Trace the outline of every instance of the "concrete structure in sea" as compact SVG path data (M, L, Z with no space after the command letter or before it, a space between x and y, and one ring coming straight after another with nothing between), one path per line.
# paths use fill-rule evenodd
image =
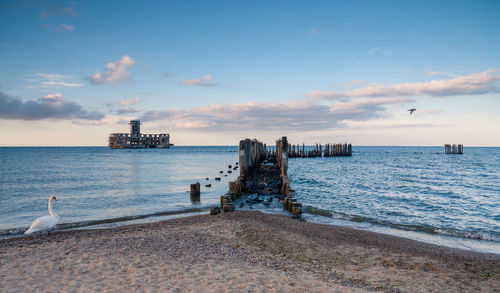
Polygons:
M142 134L140 131L140 126L141 124L139 120L132 120L129 122L130 128L130 133L111 133L109 137L109 147L114 149L125 148L168 148L174 145L170 143L170 135L165 133L157 134Z

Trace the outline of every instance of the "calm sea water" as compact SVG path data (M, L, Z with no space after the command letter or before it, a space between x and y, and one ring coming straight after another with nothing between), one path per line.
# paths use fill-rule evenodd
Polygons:
M58 200L54 205L54 209L59 216L62 223L75 223L81 225L100 220L116 220L121 217L142 216L158 213L205 209L220 202L220 195L228 191L228 180L234 180L239 171L227 175L228 165L235 165L238 156L237 147L176 147L169 149L126 150L103 147L38 147L36 148L0 148L0 233L10 233L10 229L27 228L36 217L48 214L47 203L50 194L55 195ZM193 182L201 182L201 195L199 200L190 197L189 188ZM220 177L222 181L215 181L214 177ZM211 183L211 187L204 186ZM221 169L225 174L220 174Z
M288 172L292 187L296 190L298 200L304 204L305 218L322 222L342 223L363 228L378 227L378 231L388 228L400 231L413 231L430 235L447 235L483 243L493 252L500 247L500 148L465 148L464 155L443 155L443 147L353 147L353 157L290 159ZM240 170L227 174L227 165L235 165L238 159L237 147L176 147L164 150L111 150L105 147L83 147L79 148L0 148L0 234L16 233L28 227L36 217L47 214L47 202L49 194L57 195L58 200L54 207L65 226L77 226L94 224L98 221L114 221L118 218L127 219L155 214L162 215L182 211L194 212L207 209L218 204L220 195L227 191L227 181L235 179ZM199 201L189 196L189 185L197 181L202 184L202 194ZM280 204L276 202L268 209L280 210ZM214 177L222 177L221 181L215 181ZM213 187L203 187L209 183Z
M366 226L371 224L410 231L420 231L431 234L447 235L500 242L500 148L466 148L464 155L444 155L442 147L356 147L352 157L293 159L289 161L289 178L299 201L304 203L306 213L328 218L359 222Z

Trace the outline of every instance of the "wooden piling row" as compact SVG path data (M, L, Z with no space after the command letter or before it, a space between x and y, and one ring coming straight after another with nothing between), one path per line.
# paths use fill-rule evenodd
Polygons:
M287 175L288 161L289 154L288 151L292 148L288 144L287 137L284 136L276 142L276 164L279 168L282 181L282 192L285 196L283 200L284 209L285 209L292 213L295 218L300 218L302 213L302 206L295 198L295 191L290 188L290 182ZM319 150L318 145L317 148Z
M239 162L240 176L234 181L229 182L229 189L227 193L221 196L221 209L225 212L229 212L234 211L233 201L245 192L252 193L256 193L260 196L271 195L268 201L272 201L272 195L283 194L287 204L284 208L291 212L296 218L300 218L302 213L302 206L295 198L295 191L290 188L290 183L287 174L288 165L289 147L287 137L283 137L276 141L276 146L275 150L267 151L266 145L255 139L253 140L247 139L240 141L239 148ZM318 145L318 150L321 149Z
M229 181L229 189L227 193L221 196L221 207L224 212L231 212L235 210L232 201L241 196L246 178L252 174L255 168L257 168L266 157L268 157L268 153L266 149L266 145L255 139L246 139L239 142L239 163L232 169L235 170L240 169L240 176L234 181ZM233 166L228 165L228 170ZM227 172L231 174L231 171Z
M445 154L463 154L463 145L461 144L455 145L457 144L449 145L451 144L446 144L444 145L445 149Z
M352 143L337 144L333 143L334 144L325 144L324 147L320 144L316 143L316 147L311 150L305 150L305 144L299 145L300 144L295 145L291 145L288 147L289 157L292 158L299 158L322 157L347 156L352 156Z
M255 139L254 140L246 139L240 141L239 148L239 156L240 176L246 177L246 176L250 175L251 171L255 168L260 165L261 161L266 158L266 149L264 144Z

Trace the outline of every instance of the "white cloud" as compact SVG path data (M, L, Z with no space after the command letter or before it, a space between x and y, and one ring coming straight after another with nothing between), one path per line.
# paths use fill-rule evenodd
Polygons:
M45 24L44 27L57 31L74 31L76 28L76 26L72 24L60 24L56 25L52 24Z
M363 84L367 82L366 80L354 80L347 83L350 85L356 85Z
M156 111L150 111L143 114L140 119L146 121L161 120L168 128L190 130L201 130L211 132L225 132L249 130L256 131L278 130L282 131L289 130L307 131L331 129L340 127L348 120L362 121L387 116L385 112L388 105L406 103L411 100L404 98L389 98L387 99L372 99L358 100L351 102L338 102L326 104L307 100L303 100L285 103L255 103L251 102L244 104L214 104L204 107L182 110Z
M41 11L39 15L41 18L45 18L61 16L68 16L75 17L79 16L79 13L72 7L53 4L50 4L45 10Z
M396 84L382 84L374 83L362 88L355 89L347 93L346 96L353 97L368 97L391 96L433 96L438 97L462 95L469 95L489 93L499 91L498 83L500 76L496 70L487 70L480 73L473 73L466 76L458 76L444 80L435 80L427 82L408 82Z
M310 31L310 35L315 35L319 33L319 29L315 28L314 28Z
M85 85L81 83L76 83L60 81L43 81L40 83L40 87L79 87Z
M60 74L42 73L36 73L35 75L39 77L41 77L50 80L60 80L68 78L68 76Z
M430 72L425 73L425 75L430 76L441 76L452 77L456 77L456 75L448 73L449 72L447 72L432 71Z
M106 105L111 108L112 111L116 111L116 115L117 114L126 114L142 112L142 109L137 109L130 106L138 103L142 101L142 99L138 97L128 99L124 99L118 102L116 101L108 103ZM118 104L121 106L116 110L115 105L116 105ZM112 109L115 108L114 110Z
M127 82L131 81L130 73L128 72L128 68L134 65L135 61L129 55L124 55L121 59L115 62L111 62L106 65L106 71L97 73L96 73L89 78L92 84L113 84Z
M191 79L187 80L183 80L182 79L181 84L186 85L203 86L206 87L211 87L216 86L216 83L211 82L212 78L210 74L208 74L200 78Z
M27 88L51 88L72 87L79 87L85 85L82 83L67 81L73 77L67 75L48 73L36 73L35 76L39 78L28 79L30 81L38 84L29 86Z
M448 79L440 80L435 80L427 82L409 82L394 84L386 84L372 83L362 87L344 93L340 93L329 91L324 91L320 90L311 92L308 96L313 99L318 99L331 100L343 98L366 97L391 97L414 96L421 96L442 97L462 95L474 95L490 93L496 93L500 92L499 82L500 80L500 75L497 70L490 69L480 73L474 73L464 76L456 76Z
M120 102L120 103L122 106L126 106L138 103L142 100L138 97L136 97L129 99L125 99L121 101Z
M383 54L390 54L391 52L391 51L386 49L380 48L373 48L369 50L365 53L368 54L374 54L378 53Z
M315 90L317 91L310 92L308 95L309 98L320 100L325 99L329 100L338 99L344 97L344 95L340 93L338 93L331 91L319 90Z
M76 26L72 24L60 24L55 26L55 29L59 31L74 31L76 28Z

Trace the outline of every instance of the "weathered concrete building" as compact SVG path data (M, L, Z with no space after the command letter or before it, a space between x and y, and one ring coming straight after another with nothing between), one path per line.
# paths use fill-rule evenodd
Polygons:
M141 124L139 120L132 120L129 122L130 128L130 133L111 133L109 137L109 147L112 148L168 148L174 145L170 143L170 138L169 134L140 134L140 126Z

